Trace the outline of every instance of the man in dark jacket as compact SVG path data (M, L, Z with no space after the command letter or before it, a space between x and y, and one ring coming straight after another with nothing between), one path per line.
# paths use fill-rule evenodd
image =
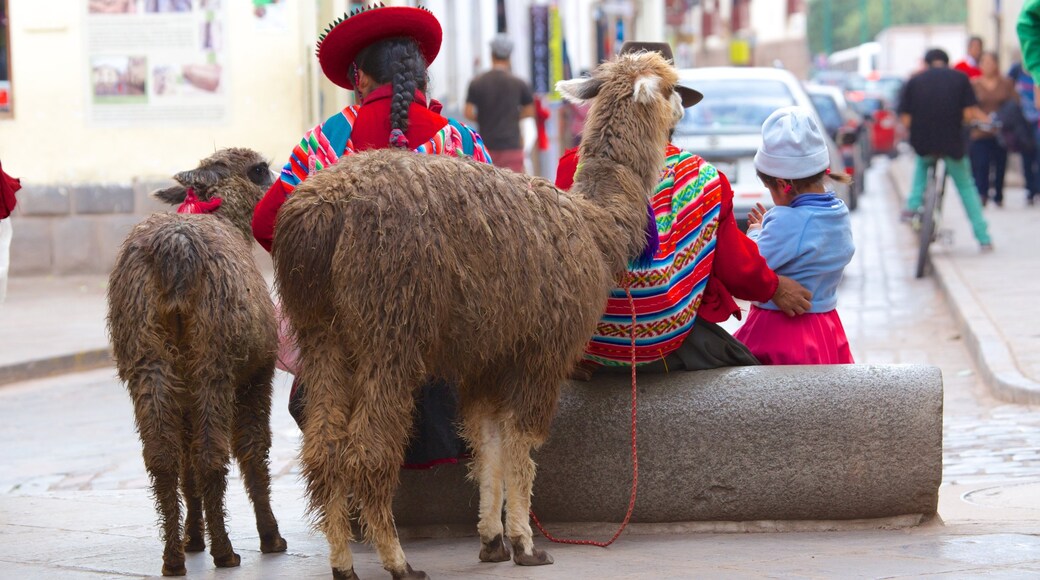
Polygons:
M986 122L989 118L978 108L974 90L967 76L949 67L949 56L940 49L931 49L925 54L926 69L910 78L903 88L898 109L903 125L909 128L911 144L918 156L911 190L903 217L908 217L921 210L928 168L938 157L944 160L947 172L954 182L972 225L975 236L984 252L993 249L977 188L971 174L971 168L966 152L965 122L973 121Z

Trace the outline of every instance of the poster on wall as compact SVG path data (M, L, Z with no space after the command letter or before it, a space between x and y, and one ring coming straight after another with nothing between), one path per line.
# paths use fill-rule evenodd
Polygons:
M226 62L224 0L90 0L86 4L85 24L86 62L88 81L87 92L89 120L103 124L130 124L149 123L172 124L225 122L228 116L229 102Z

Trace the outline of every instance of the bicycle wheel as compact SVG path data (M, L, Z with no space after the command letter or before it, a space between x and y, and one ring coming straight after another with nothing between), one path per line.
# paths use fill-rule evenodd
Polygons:
M929 248L935 237L937 225L939 206L944 188L945 174L938 162L930 168L924 198L924 205L922 210L919 234L919 250L916 268L915 277L920 278L924 277L930 265Z

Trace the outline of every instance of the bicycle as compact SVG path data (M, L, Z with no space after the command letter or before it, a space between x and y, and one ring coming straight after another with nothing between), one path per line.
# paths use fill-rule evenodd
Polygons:
M945 164L942 157L934 157L929 163L922 209L914 218L914 229L918 231L919 245L915 276L919 279L924 277L930 264L929 246L937 237L941 222L941 209L947 181Z
M930 265L930 245L940 237L947 237L952 236L952 232L941 229L942 217L941 211L947 180L947 175L945 165L941 156L929 157L925 191L922 208L914 217L912 223L913 228L918 232L918 240L919 246L915 274L915 278L919 279L925 276ZM976 128L986 131L999 131L1002 127L1001 120L992 119L987 122L974 121L966 124L966 128Z

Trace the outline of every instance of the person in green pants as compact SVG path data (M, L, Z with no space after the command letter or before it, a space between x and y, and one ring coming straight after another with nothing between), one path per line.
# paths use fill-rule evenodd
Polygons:
M905 218L919 211L922 204L928 166L940 157L944 160L948 173L953 180L972 225L975 236L983 251L991 251L993 246L982 210L979 194L971 174L970 164L966 154L966 140L964 123L972 121L987 122L988 118L978 108L974 91L967 76L963 73L949 68L949 56L941 49L930 49L925 55L926 69L908 80L901 95L898 111L902 121L910 130L910 143L917 154L913 183L904 214Z

